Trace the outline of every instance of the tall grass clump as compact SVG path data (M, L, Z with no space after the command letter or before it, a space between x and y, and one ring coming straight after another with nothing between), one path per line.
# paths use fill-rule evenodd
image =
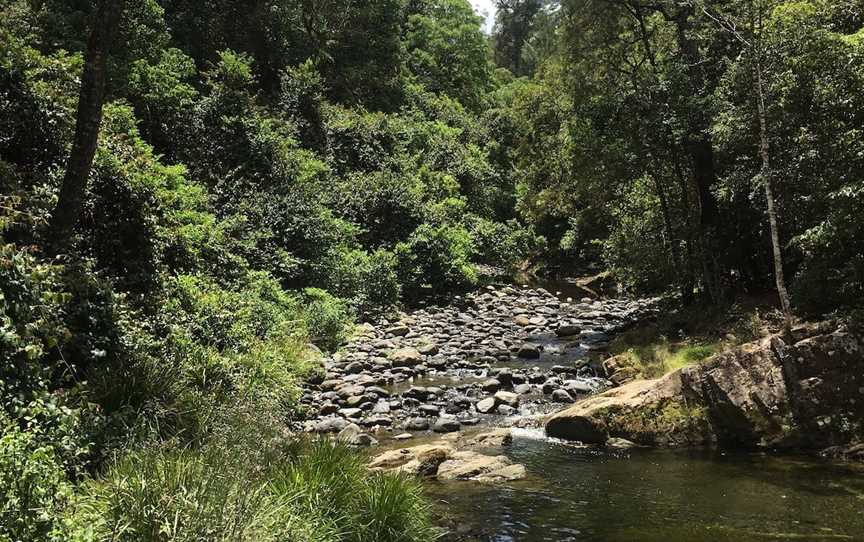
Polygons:
M72 539L81 542L266 542L270 541L325 542L419 542L435 539L427 506L421 495L419 483L404 477L368 472L357 455L341 445L323 441L297 444L282 457L238 453L237 449L213 446L197 450L148 450L130 453L111 466L103 477L88 483L68 519Z

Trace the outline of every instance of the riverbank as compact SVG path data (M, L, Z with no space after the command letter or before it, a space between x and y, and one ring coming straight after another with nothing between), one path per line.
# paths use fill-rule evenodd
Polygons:
M797 327L792 342L775 335L722 352L698 364L680 369L654 380L637 380L583 401L551 417L545 425L550 436L588 443L602 443L611 438L623 438L643 445L662 446L718 446L729 449L805 450L864 459L864 379L864 352L861 334L833 321Z

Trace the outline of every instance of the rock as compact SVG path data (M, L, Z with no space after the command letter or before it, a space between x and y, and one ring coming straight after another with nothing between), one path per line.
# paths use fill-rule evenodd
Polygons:
M505 404L501 404L496 408L498 413L504 416L510 416L516 413L516 409L510 406Z
M433 344L426 344L421 346L417 349L420 354L427 356L434 356L439 353L439 349L437 345Z
M385 330L386 334L396 337L401 337L407 335L410 331L408 327L404 325L396 325Z
M326 416L332 414L334 414L339 411L340 407L337 405L330 403L325 403L320 406L319 413L322 416Z
M498 391L501 387L501 382L496 379L488 379L481 384L481 389L489 393L494 393Z
M405 428L409 430L420 431L429 430L429 424L428 419L417 417L411 419L406 422Z
M373 458L368 465L369 468L375 470L389 470L401 468L413 461L417 461L416 465L420 464L421 458L438 457L450 457L455 451L450 445L441 443L436 444L422 445L394 450L387 451Z
M437 433L446 433L459 431L461 427L461 423L457 419L453 418L439 418L432 427L432 430Z
M392 363L393 367L412 367L422 362L423 356L417 349L409 347L398 349L390 353L389 358Z
M523 395L531 393L531 392L533 388L530 384L520 384L514 387L514 391L516 394Z
M637 447L637 445L631 441L621 438L613 438L608 439L605 443L606 448L623 449L629 449Z
M557 389L552 392L552 401L559 403L573 403L574 401L573 397L564 389Z
M796 329L797 342L790 346L779 336L772 336L716 355L697 365L689 366L656 380L635 381L582 401L548 419L545 429L550 436L592 443L604 443L608 437L623 438L641 445L683 446L719 443L738 447L791 449L806 448L823 449L828 442L839 446L860 438L860 429L851 431L843 420L864 420L864 403L861 399L864 380L864 343L860 336L843 331L828 332L823 324Z
M496 401L494 397L488 397L476 403L475 407L478 412L483 414L487 414L494 410L496 406Z
M581 332L581 328L579 326L572 324L562 324L554 331L558 337L568 337L577 335Z
M513 318L513 320L515 324L521 327L526 327L530 325L531 325L530 319L527 317L523 315L519 315Z
M410 433L402 433L393 437L394 440L402 441L412 439L413 435Z
M515 393L503 391L499 391L495 393L494 398L499 404L505 404L511 407L515 407L518 406L520 400L519 396Z
M360 427L353 423L343 428L338 434L336 438L348 444L354 446L369 446L378 444L377 440L362 431Z
M510 466L511 462L504 456L488 456L476 452L466 451L461 451L451 454L449 459L440 464L437 471L437 478L440 480L466 480Z
M314 430L319 433L334 433L340 431L350 424L349 422L342 418L337 418L333 417L322 420L315 424Z
M525 359L536 359L540 358L540 352L539 348L535 345L530 343L525 343L520 346L517 352L518 357Z
M580 333L580 341L586 345L590 345L600 343L607 343L610 341L610 337L604 332L601 331L585 330Z
M346 418L359 418L362 414L363 409L359 408L343 408L339 410L339 414Z
M489 483L511 481L521 480L527 477L527 473L526 468L521 464L513 464L492 471L480 474L471 479L478 482Z
M465 445L471 447L482 447L486 448L493 447L500 447L510 445L513 439L511 430L506 428L493 429L494 430L471 437L465 441Z

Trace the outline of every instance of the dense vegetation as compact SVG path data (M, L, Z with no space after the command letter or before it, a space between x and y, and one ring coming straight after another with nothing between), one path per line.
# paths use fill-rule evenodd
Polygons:
M618 281L633 292L677 292L683 302L721 305L741 292L762 293L789 282L794 312L815 314L856 308L864 298L864 3L854 0L769 1L499 0L495 33L486 37L467 0L210 0L0 0L0 540L423 540L433 537L425 506L414 481L366 474L357 459L338 446L297 442L285 430L302 415L296 383L318 369L320 350L333 351L351 332L351 322L385 314L394 307L469 289L490 272L612 270Z

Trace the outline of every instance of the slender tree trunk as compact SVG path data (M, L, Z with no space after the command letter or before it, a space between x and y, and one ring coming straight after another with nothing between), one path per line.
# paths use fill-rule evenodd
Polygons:
M784 331L788 339L792 338L792 316L791 304L785 282L777 214L773 192L770 164L770 148L767 130L767 117L762 69L761 26L761 9L759 15L759 38L753 38L757 41L752 48L754 52L757 99L760 135L761 177L765 192L771 237L776 286L784 316Z
M85 56L85 64L82 76L74 138L57 204L51 220L48 244L51 253L57 254L67 249L82 210L84 195L95 153L101 124L106 82L106 63L110 48L119 24L125 0L101 0L97 6Z

